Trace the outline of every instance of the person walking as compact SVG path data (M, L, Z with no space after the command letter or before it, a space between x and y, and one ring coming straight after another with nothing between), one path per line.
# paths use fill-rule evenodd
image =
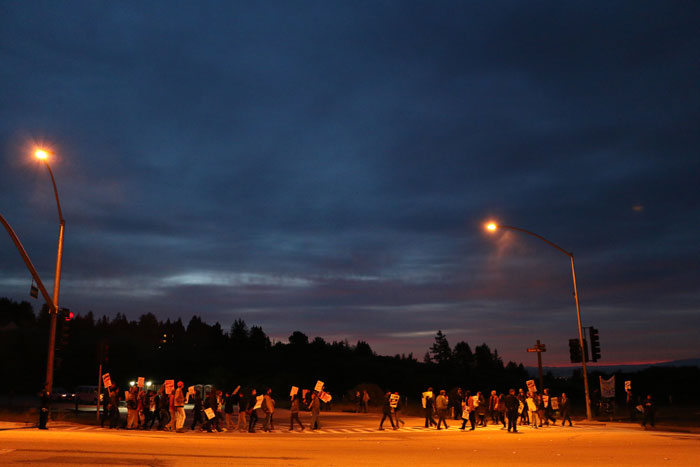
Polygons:
M508 421L508 432L518 433L517 426L518 413L520 402L515 394L515 389L511 388L508 395L505 398L506 414Z
M492 423L498 423L500 420L500 413L498 409L498 404L500 399L498 395L496 390L492 390L489 398L488 405L488 410Z
M246 411L249 417L248 432L253 434L255 431L255 426L258 420L258 416L255 407L257 399L257 394L256 389L252 389L250 397L248 398L248 402L246 407Z
M246 410L246 404L247 402L243 390L239 390L237 395L238 415L238 420L237 427L238 431L247 431Z
M446 419L448 415L448 399L446 395L446 390L442 389L436 400L435 405L438 415L437 430L441 430L441 424L444 424L445 429L449 429L446 423Z
M570 401L565 392L561 394L561 400L559 405L562 419L562 425L563 427L568 419L569 426L572 426L572 423L570 415Z
M520 415L520 420L519 425L530 425L529 416L529 410L526 402L527 398L526 394L522 388L520 388L517 397L520 403L519 411Z
M541 422L538 415L539 405L540 402L537 393L527 392L528 396L526 400L530 418L533 428L538 429L538 421L541 427Z
M41 391L38 395L40 404L39 411L39 420L38 429L44 430L48 430L47 425L49 414L51 397L48 388L49 386L47 382Z
M186 417L184 406L185 405L184 382L182 381L178 381L173 400L175 411L175 431L181 433L185 431L183 429Z
M655 427L655 405L651 395L647 395L646 399L642 403L644 417L641 425L646 431L647 427L647 422L652 428Z
M425 428L429 428L437 425L437 424L433 416L434 410L433 388L429 387L425 394L425 405L424 409L425 421Z
M479 390L477 393L477 400L475 403L476 409L476 413L479 419L478 426L486 427L487 425L486 417L488 409L486 401L482 393Z
M305 428L299 417L300 405L300 396L297 392L292 398L290 410L290 426L289 431L293 431L294 427L295 420L299 425L302 432Z
M549 425L549 421L556 425L556 419L554 416L554 411L552 407L551 400L549 392L549 389L544 389L544 393L542 397L542 403L544 410L544 420L546 425Z
M120 415L119 412L119 402L120 398L119 389L116 384L112 384L109 391L110 415L110 429L119 428Z
M367 390L363 390L362 397L361 411L364 413L367 413L368 405L370 398L370 396Z
M196 390L192 398L193 408L193 419L191 427L191 430L194 431L198 423L202 428L204 424L203 413L203 404L201 396L200 391Z
M316 430L320 429L320 424L319 420L320 414L320 407L321 407L319 395L317 391L313 391L312 398L309 407L311 411L311 430Z
M275 408L275 400L271 397L272 391L269 387L264 395L262 407L265 417L263 427L263 431L270 432L274 430L273 420L273 416Z
M232 431L234 429L233 418L234 408L236 396L232 393L226 393L224 397L224 407L225 423L225 427L228 431Z
M391 392L387 392L384 398L384 402L382 406L382 418L379 426L379 430L384 430L383 425L384 421L388 418L392 427L392 429L396 430L396 427L394 423L391 412L391 407L390 402Z

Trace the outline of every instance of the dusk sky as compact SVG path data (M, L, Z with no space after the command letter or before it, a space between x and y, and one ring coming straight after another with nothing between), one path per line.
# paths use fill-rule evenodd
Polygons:
M524 351L539 339L548 346L545 365L569 364L568 339L578 337L569 257L535 238L514 231L484 232L487 219L531 230L574 253L583 325L600 328L603 364L700 358L700 3L693 1L620 2L500 1L259 1L0 1L0 212L17 232L48 289L52 289L59 222L49 174L33 156L35 145L49 147L66 224L60 304L80 313L137 318L144 313L186 322L195 314L226 329L239 317L284 343L294 330L331 340L366 341L380 354L410 353L421 359L440 328L451 343L490 344L503 358L534 366L536 358ZM9 236L0 231L0 297L42 305L29 297L30 275Z

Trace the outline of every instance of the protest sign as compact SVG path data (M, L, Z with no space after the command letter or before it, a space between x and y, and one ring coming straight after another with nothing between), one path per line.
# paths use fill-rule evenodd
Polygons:
M206 408L204 411L206 415L208 420L210 420L214 418L215 416L214 410L210 408Z
M533 412L537 410L536 404L534 402L531 398L526 399L529 411Z
M552 397L550 400L551 406L553 410L559 410L559 402L558 397Z
M165 388L165 393L169 395L170 394L174 391L174 380L165 380L164 384Z
M290 392L290 397L292 397L296 395L298 393L299 389L298 387L294 386L292 386Z
M328 393L324 392L322 392L320 396L320 398L324 403L328 403L332 400L332 396Z
M324 387L324 383L320 380L318 380L314 388L315 391L320 393L323 389Z
M256 397L256 403L254 407L252 408L255 410L260 409L262 406L264 395L261 395Z
M631 381L625 381L625 390L631 390Z
M400 396L397 394L391 394L390 397L390 407L395 408L397 407L399 400Z
M529 391L532 393L536 393L537 391L536 385L534 380L527 380L526 383L528 390Z
M102 376L104 386L107 388L111 387L112 383L111 381L110 374L108 373L104 373Z
M187 394L195 395L195 386L189 386L188 389Z
M601 392L601 398L615 398L615 377L614 375L607 380L604 380L602 376L599 376Z
M544 394L543 396L542 394L542 399L544 407L546 408L549 406L550 398L548 395Z
M432 398L433 396L433 395L432 391L427 391L422 393L423 398Z
M137 381L137 385L139 388L143 388L145 384L145 377L138 377Z
M427 408L426 407L426 398L424 397L422 397L421 401L423 409Z

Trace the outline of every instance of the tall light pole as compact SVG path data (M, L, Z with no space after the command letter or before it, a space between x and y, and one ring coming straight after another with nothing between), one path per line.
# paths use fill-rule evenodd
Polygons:
M48 386L48 391L52 391L55 354L55 341L59 300L61 269L65 221L62 214L59 198L54 176L48 162L48 152L42 149L37 149L34 156L43 161L49 173L53 186L60 224L59 231L55 276L53 294L53 309L51 313L47 363L46 376L46 382Z
M521 228L510 226L493 223L487 224L486 229L494 233L498 229L508 229L517 231L531 235L541 240L570 257L574 291L574 295L576 307L578 326L579 339L581 350L582 360L581 358L584 381L587 419L592 419L587 370L585 358L586 352L584 346L583 332L581 318L578 296L573 253L565 250L559 246L543 237L533 232Z

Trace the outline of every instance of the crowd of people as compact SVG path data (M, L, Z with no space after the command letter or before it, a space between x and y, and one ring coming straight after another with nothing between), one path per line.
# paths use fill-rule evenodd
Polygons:
M156 391L133 386L123 395L115 383L106 389L100 423L101 427L118 428L133 430L150 430L154 428L165 431L184 432L185 417L185 404L192 404L192 416L191 431L198 429L209 432L229 430L254 433L259 422L263 431L274 431L275 400L269 388L260 396L254 388L247 396L240 387L227 393L215 388L208 389L203 398L199 391L186 391L183 382L179 380L175 389L168 394L165 385ZM304 391L291 396L290 421L289 431L293 431L296 423L302 431L306 428L299 417L299 413L303 406L311 412L310 430L320 429L320 417L322 391ZM121 419L119 405L122 400L126 402L127 414L126 420Z
M510 432L518 433L517 426L528 425L537 428L547 425L556 423L555 412L559 412L562 427L567 423L572 426L570 414L570 401L566 394L562 393L560 397L551 397L547 388L541 395L534 391L527 391L520 389L517 395L515 389L510 389L508 394L499 394L493 389L488 399L479 391L475 394L458 388L455 396L450 401L445 390L441 390L438 395L434 397L433 388L429 388L423 394L422 402L425 416L425 428L436 426L439 431L442 427L448 428L447 419L451 418L462 421L460 429L465 430L469 423L469 431L475 430L477 426L487 427L489 417L492 424L500 424Z

